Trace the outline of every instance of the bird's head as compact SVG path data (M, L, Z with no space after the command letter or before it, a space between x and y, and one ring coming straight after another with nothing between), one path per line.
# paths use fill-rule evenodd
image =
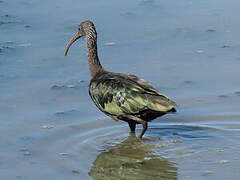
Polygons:
M78 31L72 38L68 43L65 49L65 56L66 56L71 45L78 39L82 37L86 37L91 39L93 38L95 39L97 35L96 30L94 26L93 22L92 22L88 20L83 22L78 26Z

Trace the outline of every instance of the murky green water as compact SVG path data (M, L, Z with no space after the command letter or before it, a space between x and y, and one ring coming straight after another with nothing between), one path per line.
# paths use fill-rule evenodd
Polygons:
M153 180L157 179L168 180L208 180L238 180L240 175L240 114L239 110L240 93L239 66L240 68L239 2L222 0L202 1L165 1L161 0L115 1L104 0L100 2L95 0L89 1L64 0L44 2L35 0L1 0L0 5L0 159L0 179L22 179L26 180L41 179L122 180ZM88 96L88 82L90 78L87 66L84 41L81 40L74 44L68 57L63 56L64 46L76 30L77 24L86 19L94 21L98 31L99 55L105 68L115 72L133 73L150 81L160 90L175 100L180 106L177 114L164 116L150 123L144 139L140 141L128 134L128 126L123 122L115 122L98 111ZM137 133L141 131L140 126Z

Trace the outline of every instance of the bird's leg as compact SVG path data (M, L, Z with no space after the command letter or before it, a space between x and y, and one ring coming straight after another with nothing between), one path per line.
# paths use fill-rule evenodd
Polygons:
M137 117L130 115L126 115L128 116L124 116L127 118L135 121L138 123L142 124L143 128L141 133L139 137L141 140L142 138L142 137L147 129L148 127L147 121L145 121ZM129 125L131 130L132 130L130 124ZM136 126L136 122L135 125L133 126Z
M128 123L131 131L131 133L135 133L136 126L136 122L132 121L129 121Z
M141 140L142 138L142 137L147 129L148 128L148 124L147 121L142 120L141 125L142 123L143 128L141 133L139 137L140 137Z

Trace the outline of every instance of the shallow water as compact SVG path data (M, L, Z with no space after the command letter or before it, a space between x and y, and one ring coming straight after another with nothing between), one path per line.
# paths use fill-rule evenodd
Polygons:
M0 179L70 179L92 179L96 180L143 179L196 180L209 179L214 180L239 179L240 171L240 159L239 155L240 141L240 91L239 68L240 64L239 9L240 2L219 0L205 1L176 0L170 1L157 0L121 1L85 1L63 0L44 2L33 0L1 0L0 5L0 112ZM171 97L179 104L178 113L159 118L150 123L143 141L138 141L134 136L130 136L128 127L125 123L113 121L97 110L88 96L88 82L90 78L86 61L85 45L81 39L70 50L68 58L63 56L64 47L69 39L76 31L77 24L89 18L95 22L98 32L99 54L106 69L117 72L134 73L152 82L157 88ZM104 43L114 42L108 46ZM140 126L137 135L142 130Z

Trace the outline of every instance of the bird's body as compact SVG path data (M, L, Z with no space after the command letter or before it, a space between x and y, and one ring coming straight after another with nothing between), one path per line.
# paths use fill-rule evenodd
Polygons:
M97 107L103 112L115 120L122 120L128 122L130 128L132 132L136 132L135 131L136 124L143 124L143 129L140 138L143 136L147 128L147 122L170 112L176 112L176 104L165 95L161 93L153 87L150 83L145 80L134 75L130 74L115 73L107 71L102 67L97 54L97 34L94 26L91 21L86 21L82 23L81 22L79 31L72 39L67 46L65 54L66 55L71 44L80 37L86 37L87 41L88 57L89 68L91 73L92 79L89 85L89 92L90 96Z
M167 112L174 111L174 103L168 98L164 95L159 92L148 82L143 79L141 79L134 75L128 74L124 74L108 72L102 72L92 79L90 83L89 89L89 93L92 99L98 108L103 112L108 115L117 119L126 120L128 115L134 116L141 119L145 121L150 121L159 116L166 114Z

